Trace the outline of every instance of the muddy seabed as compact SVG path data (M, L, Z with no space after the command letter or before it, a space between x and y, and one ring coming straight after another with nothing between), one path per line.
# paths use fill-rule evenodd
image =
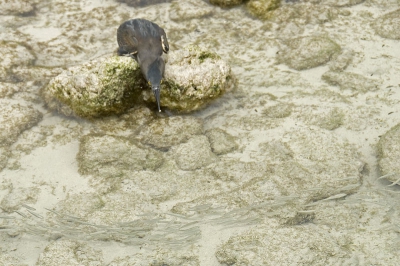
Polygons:
M17 1L12 5L0 0L0 34L1 38L0 91L0 265L357 265L399 265L400 191L398 187L400 154L400 0L333 1L286 1L265 20L252 17L245 6L229 9L218 8L199 0L175 1L144 6L128 1ZM67 117L47 110L40 92L47 83L65 69L114 52L117 48L116 29L125 20L139 17L149 19L164 27L173 51L195 43L215 52L230 64L238 82L236 90L228 93L201 111L185 115L168 112L157 114L155 106L138 106L121 115L89 120Z

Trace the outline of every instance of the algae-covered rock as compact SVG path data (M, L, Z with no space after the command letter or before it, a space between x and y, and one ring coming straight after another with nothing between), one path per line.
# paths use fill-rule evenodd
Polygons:
M214 5L216 5L222 7L231 7L236 6L241 4L246 0L210 0L210 3Z
M74 115L88 118L121 113L141 102L155 102L154 95L145 80L136 61L128 57L111 56L89 62L80 66L72 67L57 76L43 89L42 93L49 108L68 116ZM236 85L229 65L216 54L197 47L191 46L187 50L171 52L166 68L161 93L161 106L180 112L189 112L200 109L212 100L220 96L226 91L230 90Z
M142 170L153 170L157 168L162 164L163 160L162 154L148 147L143 147L139 143L135 143L127 138L114 136L94 134L89 134L81 138L80 149L77 156L78 160L80 173L85 174L90 174L110 172L116 176L126 172Z
M400 163L399 165L400 159L400 124L393 127L382 136L381 137L378 143L378 150L379 166L382 176L386 176L386 179L392 182L398 181L400 177Z
M327 63L334 54L338 54L341 50L341 47L329 38L322 36L313 36L309 37L302 37L289 40L285 42L286 47L280 51L277 57L278 62L283 63L294 69L298 70L302 70L316 67Z
M322 79L331 85L335 85L339 86L342 90L349 89L356 91L363 92L376 91L379 87L379 81L367 78L363 75L347 72L338 72L328 71L322 75Z
M215 161L218 158L212 153L209 141L208 141L207 137L203 136L196 136L192 138L187 142L172 148L172 152L174 156L175 161L180 169L185 170L195 170L207 165Z
M377 34L384 38L399 40L400 40L400 9L397 10L393 12L391 12L380 17L375 20L372 24L372 26Z
M251 0L247 3L247 7L250 13L255 16L263 19L267 19L271 17L272 11L276 9L280 6L281 2L281 0Z
M167 150L172 146L179 144L186 141L193 136L198 135L203 133L203 122L201 119L189 116L185 117L168 117L154 120L141 130L137 135L132 136L139 139L141 143L163 150Z
M170 109L184 113L194 111L205 107L207 103L217 98L227 91L232 90L235 85L235 81L229 65L216 54L205 49L195 46L190 46L182 50L171 51L169 57L164 76L164 80L162 84L161 97L161 105ZM150 90L143 90L143 97L145 101L155 102L153 94Z
M77 241L65 240L59 240L53 242L48 245L40 255L36 263L37 266L43 266L66 265L75 266L82 265L99 266L104 265L102 252L98 250L92 248L86 244Z
M85 117L95 117L104 115L117 114L121 113L125 111L136 103L139 97L142 88L147 88L145 81L140 70L139 66L135 61L128 57L113 56L91 61L82 65L69 68L56 77L43 89L42 93L49 108L68 116L75 115Z

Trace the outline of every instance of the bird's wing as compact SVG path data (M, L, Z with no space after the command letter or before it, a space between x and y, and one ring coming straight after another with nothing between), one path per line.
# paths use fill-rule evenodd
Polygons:
M161 27L159 31L161 38L161 40L162 48L164 52L164 53L168 53L169 49L169 45L166 35L165 31L164 31Z
M119 46L118 53L120 55L128 55L132 56L136 54L138 51L137 52L138 46L138 41L135 36L135 32L134 29L125 25L121 25L118 29L117 34L117 41Z

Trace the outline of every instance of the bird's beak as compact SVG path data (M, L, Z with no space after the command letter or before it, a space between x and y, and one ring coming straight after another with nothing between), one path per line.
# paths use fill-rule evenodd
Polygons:
M160 85L156 86L152 86L152 90L154 94L155 98L157 102L159 112L161 112L160 105L160 89L161 89Z

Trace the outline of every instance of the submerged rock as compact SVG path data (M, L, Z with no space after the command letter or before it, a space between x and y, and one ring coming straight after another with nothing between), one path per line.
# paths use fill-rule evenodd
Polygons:
M347 72L340 72L328 71L322 75L322 79L331 85L335 85L339 86L342 90L349 89L356 91L363 92L376 91L379 87L379 82L375 80L367 78L363 75Z
M212 153L209 141L208 141L207 137L203 136L196 136L192 138L187 142L172 148L172 152L174 155L175 161L180 169L185 170L195 170L207 165L215 161L216 161L217 157Z
M83 174L102 174L111 173L111 175L116 176L125 172L144 170L154 170L162 164L163 160L162 154L150 148L142 147L139 143L135 143L128 139L127 138L107 135L88 134L81 139L80 149L78 155L79 171Z
M141 143L157 148L157 149L166 150L173 146L184 142L195 135L203 134L203 122L201 119L192 117L176 117L170 117L159 119L154 120L145 127L136 135L134 137L139 139Z
M222 7L231 7L239 5L243 3L245 1L243 0L210 0L210 3L214 5L216 5Z
M292 39L285 42L286 48L282 49L277 56L277 60L281 63L283 63L294 69L298 70L302 70L316 67L324 64L328 62L333 55L337 54L341 51L341 47L329 38L321 36L313 36L309 37L303 37Z
M104 265L103 259L103 255L101 251L93 249L88 245L77 241L65 240L59 240L53 242L48 245L40 255L36 264L37 265L45 266L64 265L88 265L97 266Z
M346 250L340 244L339 237L331 233L320 230L316 230L313 226L300 226L298 227L257 229L245 232L231 238L218 248L216 255L217 260L224 265L252 265L256 266L279 265L332 265L341 264L336 259L342 257L347 254ZM335 257L331 256L335 253Z
M135 61L127 57L112 56L107 58L92 61L83 65L70 68L51 80L47 87L41 90L48 107L61 113L67 116L75 115L83 117L95 117L103 115L118 114L123 112L134 105L138 98L141 89L145 86L145 82L138 65Z
M208 138L213 152L218 155L225 154L233 151L237 149L238 147L237 143L235 142L235 138L223 130L218 128L207 130L206 135Z
M399 40L400 40L400 9L382 16L375 20L372 24L372 26L377 34L384 38Z
M0 146L6 146L10 145L16 141L18 137L23 131L32 127L38 123L42 118L42 114L31 106L22 104L16 101L0 99Z
M35 56L29 51L27 47L15 42L11 42L1 41L0 44L0 55L2 59L0 62L0 81L10 82L14 83L19 81L19 78L13 73L13 69L16 68L29 65L33 63Z
M382 176L386 176L386 179L392 182L398 182L400 175L400 167L399 163L400 159L400 124L398 124L392 128L383 135L380 139L378 145L378 151L379 165L380 171Z
M88 118L121 113L141 102L155 102L154 95L145 80L136 61L126 57L111 56L89 62L80 66L72 67L58 75L42 90L42 94L49 108L68 116L74 115ZM165 77L162 83L161 98L161 106L180 112L190 112L204 107L207 103L233 88L235 84L230 68L226 62L220 59L218 55L193 46L181 51L171 52L166 68Z
M36 0L15 0L11 1L5 0L0 0L0 15L23 15L28 14L34 11L35 7L35 5L40 1Z
M251 0L247 3L247 7L250 13L255 16L264 19L270 19L273 13L271 12L279 7L281 3L281 0Z

